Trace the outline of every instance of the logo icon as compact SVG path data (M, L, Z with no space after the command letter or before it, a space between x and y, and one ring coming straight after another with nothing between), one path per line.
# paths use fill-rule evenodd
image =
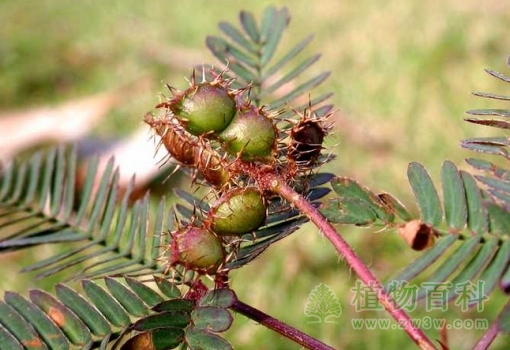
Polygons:
M333 290L328 285L321 283L314 288L310 293L307 299L304 310L305 315L313 320L308 321L307 324L318 323L339 323L337 319L341 316L342 310L341 305L337 296Z

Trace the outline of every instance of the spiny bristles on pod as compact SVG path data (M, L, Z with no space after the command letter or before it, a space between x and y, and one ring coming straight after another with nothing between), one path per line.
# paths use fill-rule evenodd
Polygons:
M322 149L322 144L324 140L325 133L320 124L312 120L301 122L294 127L293 127L290 134L291 140L288 151L288 156L296 162L306 164L313 163L320 153Z
M277 130L273 119L262 109L249 104L244 104L239 109L235 117L228 127L222 132L218 136L223 143L224 149L231 155L238 157L242 160L247 162L258 161L266 163L272 163L275 156L277 145Z
M196 140L191 138L180 125L173 122L171 117L163 120L157 120L152 114L148 113L144 116L144 120L156 133L160 138L159 145L157 146L163 145L172 157L182 164L186 165L193 166L195 162L195 154L198 150L198 145Z
M226 254L221 239L209 230L203 227L191 223L170 233L171 240L168 249L168 263L170 268L176 265L181 265L190 270L196 271L200 273L214 274L224 261Z
M214 232L221 236L240 236L254 231L264 224L267 216L267 204L264 198L257 188L253 187L235 188L228 191L212 204L208 217L205 224L208 227Z
M160 138L158 146L163 145L171 156L181 164L191 168L197 169L202 176L204 180L208 181L213 187L222 187L229 179L229 175L227 169L226 160L215 151L206 140L192 136L183 129L178 123L171 113L167 113L164 119L156 119L152 114L147 113L144 120L156 133ZM196 181L196 172L192 179Z
M229 166L228 161L225 157L220 156L208 143L201 143L202 146L194 150L194 155L195 165L204 179L215 187L222 187L230 181L230 175L228 171Z

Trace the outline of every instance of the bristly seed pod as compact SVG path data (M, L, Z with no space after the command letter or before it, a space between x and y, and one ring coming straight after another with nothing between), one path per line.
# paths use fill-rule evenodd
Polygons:
M255 161L270 162L273 158L276 147L277 135L277 131L272 119L268 117L263 110L250 105L245 105L240 108L234 119L230 124L223 132L219 134L219 138L223 141L223 146L229 154L236 156L239 155L243 161Z
M225 258L225 252L221 240L215 234L204 228L190 224L171 233L171 241L169 249L169 265L172 266L179 264L191 270L211 274L215 273Z
M198 150L197 144L195 140L188 136L186 134L182 127L172 122L171 117L166 121L157 120L149 113L145 116L144 121L155 130L155 131L161 138L160 144L162 144L173 158L185 165L193 165L195 162L195 154Z
M305 165L313 164L320 154L322 149L322 145L327 131L323 128L318 120L310 119L306 119L301 121L292 128L290 134L291 139L288 150L288 157L298 163Z
M240 236L254 231L258 228L265 222L267 213L267 206L265 201L260 192L255 188L235 188L226 193L213 204L209 214L209 220L208 224L213 232L219 235L229 235Z
M208 145L205 145L194 150L194 156L195 164L198 169L202 175L202 177L206 180L212 185L216 187L221 187L229 181L229 174L226 168L226 160L220 158L218 154Z
M167 106L188 132L196 136L218 133L224 130L230 123L234 117L236 112L236 105L234 97L229 92L229 88L220 82L205 82L197 85L193 84L192 86L169 102Z
M212 185L216 187L221 187L228 181L229 175L223 161L220 157L210 146L205 140L198 138L198 139L187 133L175 120L173 116L162 120L157 120L148 112L144 119L147 124L150 125L161 138L160 145L163 145L172 157L182 164L193 168L197 168L202 175L202 177Z

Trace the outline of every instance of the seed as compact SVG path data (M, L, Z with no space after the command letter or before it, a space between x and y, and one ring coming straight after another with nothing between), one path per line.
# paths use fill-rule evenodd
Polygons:
M172 239L169 250L170 252L169 261L170 265L180 264L191 270L209 273L215 273L218 268L224 260L225 254L221 240L215 234L204 228L191 224L181 228L171 234Z
M213 83L205 82L191 87L175 98L167 105L188 132L196 136L212 133L218 133L224 130L230 123L234 117L236 112L236 108L235 99L229 93L228 87L218 83Z
M253 231L260 227L265 222L267 208L264 199L258 190L254 188L235 188L226 193L213 204L210 213L210 227L217 235L233 235L240 236Z
M276 145L277 133L273 121L260 109L250 106L243 106L238 112L236 116L229 126L218 136L223 141L223 145L228 153L235 156L239 155L243 161L259 161L268 162L272 160Z

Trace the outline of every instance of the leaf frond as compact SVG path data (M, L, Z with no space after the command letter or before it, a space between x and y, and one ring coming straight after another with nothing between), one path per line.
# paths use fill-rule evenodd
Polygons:
M413 217L399 201L387 194L376 194L349 178L337 177L330 182L337 195L321 206L321 212L332 222L342 224L352 224L362 226L381 226L388 229L395 228L413 249L422 250L430 246L421 256L392 278L386 287L389 291L394 283L409 282L429 272L425 280L437 288L421 288L417 295L420 300L441 286L449 289L448 301L453 301L461 292L453 287L453 283L460 284L468 281L474 285L483 283L486 296L498 286L504 291L509 292L508 274L510 259L509 245L510 233L510 217L507 207L492 198L489 192L491 187L498 192L507 193L508 189L504 181L508 172L500 167L492 168L488 162L469 160L480 168L489 168L494 174L498 174L499 178L473 176L464 171L459 171L451 161L444 161L441 173L441 189L437 188L427 170L419 163L410 163L408 170L408 178L420 213L419 217ZM427 244L416 245L416 239L428 239ZM438 260L443 263L433 268ZM437 242L432 244L438 238Z
M4 300L0 302L0 317L2 345L12 349L110 349L129 348L130 342L136 342L137 337L148 338L167 348L173 348L181 344L191 344L199 338L208 343L231 347L227 341L215 333L222 332L230 327L233 319L228 308L232 305L235 295L229 290L215 290L207 293L199 300L192 300L182 296L178 285L165 279L155 278L152 282L155 287L149 288L145 282L126 277L121 279L108 277L95 281L83 278L81 285L83 292L79 292L65 284L56 284L54 295L41 290L29 290L28 299L15 292L6 292Z
M298 61L298 57L312 40L314 35L306 37L286 52L280 53L278 47L290 21L290 15L287 8L276 9L273 5L266 9L258 23L253 14L245 11L240 13L240 29L227 22L220 22L219 27L224 37L214 36L207 37L206 44L210 51L222 64L226 64L237 80L232 86L250 86L250 98L257 106L267 106L271 109L280 109L285 106L296 104L303 97L307 98L311 90L326 80L330 73L328 72L321 73L305 82L301 80L302 74L320 59L319 53ZM320 102L331 95L327 94ZM313 108L316 103L309 102ZM305 108L310 105L306 103Z
M84 176L84 182L81 191L77 191L78 174L76 169L77 159L76 150L60 146L45 153L37 153L29 159L19 162L15 162L4 168L0 174L0 253L51 243L73 242L66 250L27 266L23 271L37 271L40 278L77 266L81 267L81 274L77 277L99 277L103 275L153 273L161 270L156 261L161 244L161 233L168 228L163 225L165 210L162 201L155 218L150 217L151 227L149 227L149 201L147 196L130 206L129 199L133 185L133 181L120 199L118 184L118 170L114 166L113 159L108 162L102 174L98 174L98 158L91 161Z

